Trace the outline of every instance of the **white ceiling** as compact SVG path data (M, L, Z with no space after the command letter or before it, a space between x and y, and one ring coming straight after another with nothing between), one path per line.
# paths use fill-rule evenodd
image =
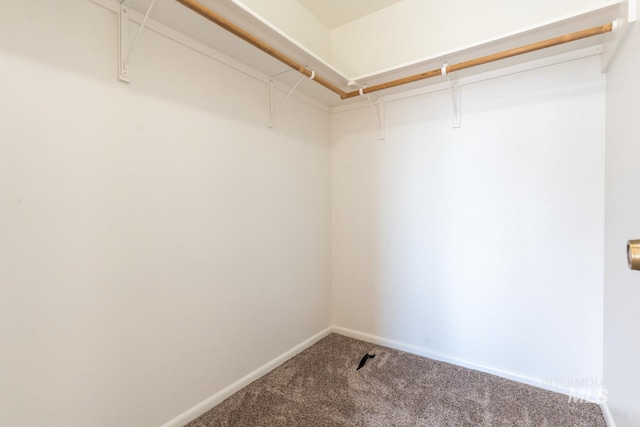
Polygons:
M399 2L403 0L297 0L322 22L327 28L332 29L362 17Z

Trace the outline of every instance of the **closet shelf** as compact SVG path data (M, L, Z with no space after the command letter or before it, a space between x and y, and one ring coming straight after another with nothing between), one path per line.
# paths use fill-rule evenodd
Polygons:
M456 79L501 68L535 61L545 57L561 55L576 51L602 54L604 71L610 62L612 56L625 34L630 23L635 20L635 10L628 10L628 0L613 2L574 15L451 51L438 54L390 69L355 77L345 75L269 23L236 0L197 0L200 4L293 61L304 66L304 70L297 70L308 77L311 71L336 89L334 93L319 85L309 83L301 85L298 90L328 106L337 106L361 98L353 95L354 88L347 85L350 80L368 87L381 85L387 82L440 69L445 63L457 64L588 29L608 25L614 21L619 28L614 32L604 31L600 34L490 63L459 70L455 74ZM159 0L151 15L152 18L268 76L276 76L276 80L288 86L295 85L301 75L295 72L285 72L291 68L291 62L286 65L206 19L174 0ZM385 95L413 89L438 83L442 83L442 79L435 78L382 90L381 94ZM130 6L141 13L145 13L152 0L138 0ZM341 100L345 93L351 93L350 100Z

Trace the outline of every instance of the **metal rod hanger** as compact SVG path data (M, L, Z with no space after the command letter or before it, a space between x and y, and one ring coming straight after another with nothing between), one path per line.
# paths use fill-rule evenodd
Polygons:
M338 95L343 99L347 99L390 88L442 75L444 69L440 68L380 84L349 92L345 92L303 65L290 58L261 40L232 23L205 6L194 0L175 0L178 2L259 49L307 77L315 81ZM605 24L535 43L447 66L445 72L449 73L493 62L551 47L611 32L614 28L614 22Z

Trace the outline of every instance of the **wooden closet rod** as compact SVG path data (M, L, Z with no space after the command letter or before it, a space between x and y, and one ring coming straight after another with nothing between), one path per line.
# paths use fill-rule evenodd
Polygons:
M608 23L603 25L579 31L539 42L470 60L447 66L446 73L449 73L493 62L531 52L582 39L610 32L613 30L613 23ZM346 99L369 93L402 85L429 78L442 75L442 69L436 69L430 71L372 86L363 88L362 91L358 90L347 93L342 99Z
M347 93L342 90L325 79L317 75L306 67L300 64L249 33L230 22L198 2L193 0L175 0L179 3L185 6L228 31L259 49L288 66L320 84L338 95L345 100Z
M345 92L325 79L249 33L230 22L198 2L194 0L175 0L185 6L283 63L335 93L343 99L346 99L438 76L443 74L441 68L410 76L349 92ZM613 22L520 47L447 66L446 73L453 72L489 63L535 51L613 31Z

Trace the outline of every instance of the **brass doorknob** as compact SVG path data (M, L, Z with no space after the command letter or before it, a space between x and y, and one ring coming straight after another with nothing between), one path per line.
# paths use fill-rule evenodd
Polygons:
M640 240L629 240L627 243L627 255L628 265L630 269L635 270L640 270Z

